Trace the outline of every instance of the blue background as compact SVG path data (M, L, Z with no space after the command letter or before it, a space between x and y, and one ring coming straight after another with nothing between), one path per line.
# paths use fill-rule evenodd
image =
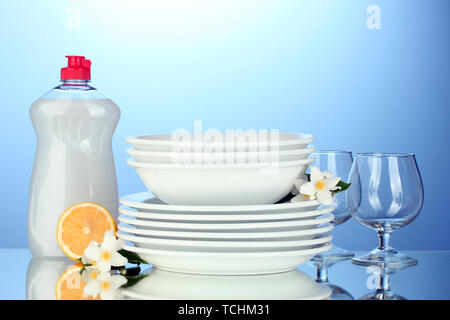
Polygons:
M425 185L425 204L419 217L410 225L394 233L393 245L400 249L450 249L449 233L450 213L447 206L450 187L449 155L450 59L450 0L413 1L352 0L308 1L251 0L205 1L170 0L158 1L9 1L0 3L0 50L1 160L0 243L2 247L26 247L26 220L28 189L34 155L35 135L27 112L31 103L59 81L59 71L66 63L65 54L80 54L92 59L93 85L106 93L121 107L122 115L113 142L120 195L146 190L133 168L126 166L126 136L143 133L168 133L177 128L192 129L194 120L202 120L204 129L213 128L278 128L283 131L315 133L317 147L324 149L344 149L353 151L415 152ZM376 233L351 220L337 228L335 243L349 249L364 250L376 247ZM366 25L369 15L366 10L371 4L381 8L381 30L369 30ZM73 26L73 4L80 10L79 28Z

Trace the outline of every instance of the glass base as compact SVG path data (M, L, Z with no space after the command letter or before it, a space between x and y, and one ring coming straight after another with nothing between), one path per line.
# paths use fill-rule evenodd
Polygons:
M388 248L384 250L376 249L365 255L353 258L352 261L354 264L364 266L377 265L381 265L384 267L392 269L399 269L410 266L415 266L418 262L418 260L398 252L392 248Z
M320 267L329 267L340 261L351 259L353 256L354 258L354 253L336 246L333 246L331 249L325 252L315 255L311 260L314 265L319 268Z
M407 300L407 299L403 297L392 292L380 291L379 292L378 290L374 292L358 298L358 300Z
M328 283L324 283L332 290L332 293L330 297L331 300L354 300L353 296L347 291L344 289L340 287L333 284Z

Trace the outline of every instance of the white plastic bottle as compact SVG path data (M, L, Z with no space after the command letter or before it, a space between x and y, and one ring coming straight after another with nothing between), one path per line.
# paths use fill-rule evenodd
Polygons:
M83 202L93 202L104 206L116 219L118 206L117 184L112 149L112 137L120 116L120 111L117 105L97 90L89 85L91 61L81 56L68 56L68 66L61 69L61 84L48 92L31 105L30 114L37 136L37 145L29 193L27 231L29 248L34 256L64 256L57 243L56 232L57 222L61 214L72 205Z

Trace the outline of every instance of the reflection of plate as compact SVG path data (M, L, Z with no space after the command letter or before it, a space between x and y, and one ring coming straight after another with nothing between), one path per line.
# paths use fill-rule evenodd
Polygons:
M184 274L154 269L149 276L145 278L129 289L122 290L126 297L134 299L144 299L148 300L159 299L164 299L181 300L185 299L202 300L219 300L223 299L244 300L255 300L259 299L278 300L326 299L330 297L331 291L328 287L317 284L303 272L296 270L282 273L267 275L239 276L215 276Z
M282 249L254 249L250 252L206 252L202 249L195 251L176 251L164 249L159 250L136 247L126 245L123 249L138 253L144 259L160 269L184 273L226 275L238 275L263 274L283 272L294 270L298 266L311 259L314 255L331 249L332 245L328 244L313 249L293 248L288 250Z

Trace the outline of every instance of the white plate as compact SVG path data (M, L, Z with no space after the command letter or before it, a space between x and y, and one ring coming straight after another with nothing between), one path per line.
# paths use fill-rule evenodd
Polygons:
M245 276L211 276L187 274L178 273L161 270L154 268L148 276L129 289L121 289L125 296L133 299L156 300L162 299L169 300L246 300L300 300L309 299L316 300L329 298L331 294L331 289L327 286L319 285L307 275L299 270L295 270L288 272L274 274Z
M256 205L273 203L278 201L290 193L294 185L294 181L304 174L306 167L316 159L310 158L302 160L271 163L209 164L158 164L127 161L129 165L134 167L137 173L148 189L166 203L177 205Z
M250 213L255 214L265 213L269 214L285 212L297 212L313 210L319 206L319 202L316 200L290 203L259 205L222 206L196 206L174 205L169 205L156 197L149 192L142 192L125 196L120 199L120 203L126 206L144 211L155 213L204 213L211 214L215 213L230 214Z
M240 152L226 153L189 153L181 152L177 153L173 152L157 152L128 149L125 151L132 156L134 160L138 162L159 163L186 164L236 163L266 162L270 160L275 161L289 161L306 159L310 154L316 150L314 147L302 149L280 151L277 153L271 153L270 149L265 152Z
M269 239L273 240L297 237L303 237L306 239L312 239L318 235L329 232L335 227L332 224L328 223L327 224L304 230L265 232L255 230L251 231L217 232L195 232L181 231L153 230L138 229L124 224L119 224L118 229L125 232L147 237L152 238L175 239L186 239L219 240L248 240L252 239L254 241L258 239L261 240L265 240Z
M286 228L299 230L302 229L308 229L318 225L330 222L334 219L334 214L327 214L326 215L313 219L289 220L265 222L224 223L200 222L193 223L185 222L163 221L157 221L132 219L119 215L118 220L121 222L129 224L139 228L164 229L172 230L171 229L190 231L199 230L214 232L222 230L228 230L232 231L240 229L250 230L251 229L259 229L257 230ZM334 208L324 209L324 213L332 211Z
M206 248L210 251L216 251L220 249L231 248L235 250L241 249L258 248L282 248L295 247L312 246L329 242L334 238L330 235L324 235L315 239L287 240L278 241L274 240L260 241L229 241L215 240L211 241L197 240L165 239L158 239L135 236L125 234L121 232L117 232L118 237L124 240L133 242L138 247L153 249L156 246L170 246L174 251L181 250L191 251L190 248Z
M160 269L168 271L187 273L200 274L239 275L266 274L291 271L296 269L300 265L310 260L314 255L331 249L332 245L330 244L307 250L293 250L285 251L281 250L262 252L198 252L157 250L141 248L125 245L124 249L137 253L144 259Z
M177 214L173 213L167 214L162 213L144 212L133 210L128 210L124 207L120 207L119 212L125 215L138 218L141 220L145 220L188 221L224 221L233 222L256 221L286 220L291 219L310 219L316 216L322 215L324 212L321 210L315 210L299 212L295 212L267 214L222 214L224 215L216 214L208 214L204 213L196 214Z
M254 152L260 150L270 150L276 148L280 150L295 149L300 149L304 148L310 143L314 141L314 136L309 134L297 133L279 133L278 136L272 136L268 134L266 139L252 139L251 135L244 133L238 134L233 141L226 140L216 141L210 141L207 136L194 136L190 134L179 136L171 134L149 135L144 135L125 138L136 150L166 152L171 152L175 150L186 152ZM224 137L227 134L223 133ZM260 138L258 136L253 138Z

